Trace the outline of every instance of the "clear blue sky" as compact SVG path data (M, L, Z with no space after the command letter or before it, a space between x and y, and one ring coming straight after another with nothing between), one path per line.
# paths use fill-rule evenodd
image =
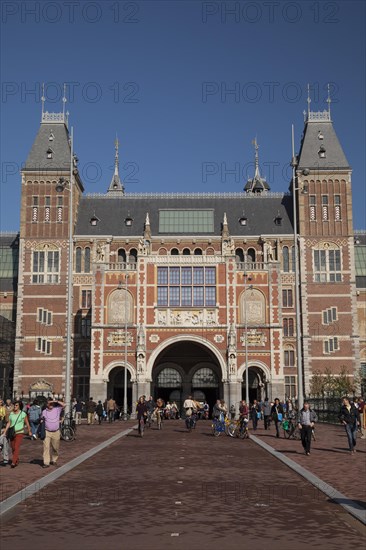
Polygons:
M2 174L1 191L1 230L17 230L19 226L20 176L18 169L25 160L38 129L41 111L39 83L46 82L47 110L61 111L60 96L63 82L73 82L68 88L70 123L74 127L75 147L86 192L105 192L112 176L115 132L120 140L121 173L127 192L174 191L241 191L247 176L252 174L253 149L252 140L257 134L262 171L270 181L272 191L287 191L290 177L286 167L291 155L291 123L295 125L297 150L303 128L303 111L306 106L306 85L309 81L313 88L311 109L320 110L326 107L326 84L332 83L333 96L332 115L336 131L353 170L354 228L365 228L365 2L350 1L344 2L303 1L291 2L109 1L98 2L2 2L1 111L2 116L1 145ZM236 88L240 95L226 93Z

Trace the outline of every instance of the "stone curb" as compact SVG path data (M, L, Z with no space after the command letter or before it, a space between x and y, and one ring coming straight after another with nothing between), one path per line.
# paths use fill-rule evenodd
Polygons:
M0 516L2 516L8 512L17 505L33 495L60 477L64 475L86 460L90 458L108 446L112 444L128 434L138 427L136 425L115 435L100 444L68 462L64 465L59 467L47 475L14 494L2 502L0 508Z
M334 502L340 505L350 514L365 525L366 525L366 510L354 500L348 498L333 487L301 466L300 465L255 436L251 434L250 439L286 465L304 478L327 496Z

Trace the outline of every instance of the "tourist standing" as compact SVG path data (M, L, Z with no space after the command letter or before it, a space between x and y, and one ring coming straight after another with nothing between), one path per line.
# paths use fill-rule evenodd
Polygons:
M46 409L44 409L41 415L41 422L45 422L45 438L43 442L43 468L48 468L50 464L56 466L59 456L60 434L60 420L61 414L66 405L64 402L48 398Z
M312 432L314 424L317 420L317 416L315 412L310 409L310 405L308 401L305 401L303 407L300 412L298 416L298 424L301 431L301 439L303 448L306 455L310 455L311 444Z
M80 425L81 423L82 414L83 402L79 399L78 398L74 406L75 415L75 419L76 425Z
M264 426L265 430L266 430L270 429L271 409L271 405L269 402L269 401L268 397L266 397L262 406L262 410L264 419Z
M276 437L278 438L280 437L279 432L279 424L280 426L283 419L283 416L284 412L283 407L280 403L280 399L276 398L273 405L271 409L271 417L273 420L275 424L276 432Z
M357 408L354 404L350 402L348 397L342 397L342 404L339 416L339 418L343 425L344 425L347 436L349 446L349 450L352 455L356 452L356 444L357 430L359 423L359 412Z
M103 405L100 399L96 407L96 413L98 417L98 424L101 425L103 417L104 410Z
M10 428L14 428L15 433L14 437L10 442L12 450L13 455L12 459L11 468L15 468L19 463L19 455L21 443L23 439L24 435L24 427L26 426L30 437L32 434L31 429L27 415L23 410L23 404L19 401L15 401L12 412L10 412L8 421L5 430L5 435L7 435Z
M257 429L258 420L260 415L260 408L258 403L256 399L254 399L250 409L250 417L252 421L253 427L253 431L256 431Z

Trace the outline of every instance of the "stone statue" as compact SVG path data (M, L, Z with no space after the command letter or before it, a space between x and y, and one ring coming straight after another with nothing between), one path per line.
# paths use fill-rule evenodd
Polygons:
M96 261L99 262L104 262L105 260L105 246L103 245L99 244L97 245L96 254Z
M236 358L235 354L230 354L229 359L229 373L232 375L236 373Z

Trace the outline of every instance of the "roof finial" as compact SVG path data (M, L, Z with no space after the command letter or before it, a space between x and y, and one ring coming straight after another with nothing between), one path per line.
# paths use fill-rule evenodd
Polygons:
M145 221L145 226L149 226L150 224L149 214L147 211Z
M63 92L63 96L62 100L63 104L63 116L65 120L65 108L67 100L66 97L66 85L64 82Z
M259 157L258 152L259 146L257 142L257 135L254 140L252 142L255 148L255 173L254 177L260 177L259 168Z
M308 115L310 115L310 105L311 101L310 94L310 85L308 82L307 88L307 92L308 92L307 96L308 110Z
M115 147L115 167L114 174L117 175L119 174L119 143L117 134L116 132Z
M42 87L42 95L41 99L42 105L42 120L43 118L44 112L45 96L45 86L43 82Z
M327 100L328 106L328 110L329 118L330 120L330 106L332 99L331 101L330 90L330 85L328 82L327 88L328 92L328 96L326 102Z

